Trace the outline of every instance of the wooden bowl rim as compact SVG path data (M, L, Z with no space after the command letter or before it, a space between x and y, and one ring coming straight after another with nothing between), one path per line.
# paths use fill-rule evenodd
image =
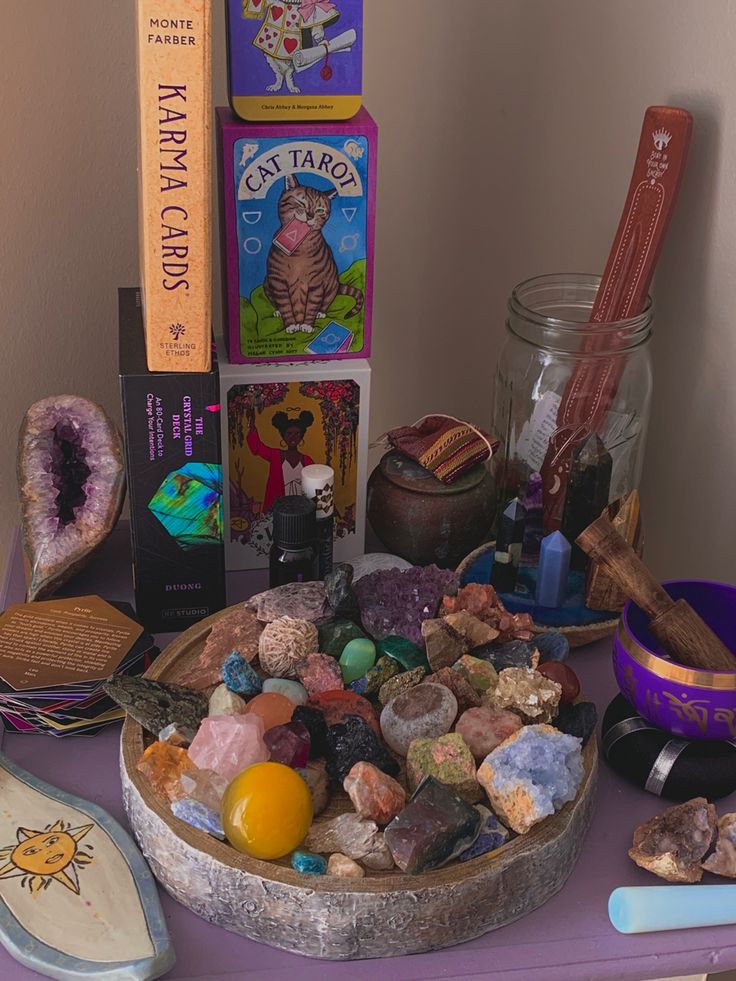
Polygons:
M144 802L169 829L174 835L228 867L268 880L318 893L343 892L376 893L400 893L408 889L447 887L458 881L487 875L489 871L499 872L529 851L534 851L564 833L591 780L595 780L598 760L597 742L593 734L583 749L584 776L576 797L555 814L545 819L523 835L519 835L495 851L463 863L454 862L440 869L415 875L394 871L388 874L370 873L363 879L345 879L334 876L316 876L307 878L289 867L251 858L207 834L176 818L138 770L136 765L144 750L143 727L127 715L121 733L121 765ZM217 620L233 611L234 607L230 607L195 624L168 645L145 674L145 678L162 680L162 675L188 653L192 645L203 642Z
M619 621L619 616L612 619L589 624L582 624L556 627L533 623L534 630L539 634L552 632L564 634L570 643L571 647L583 646L613 634ZM495 539L482 544L467 555L455 569L457 577L462 578L464 571L491 548L495 548Z

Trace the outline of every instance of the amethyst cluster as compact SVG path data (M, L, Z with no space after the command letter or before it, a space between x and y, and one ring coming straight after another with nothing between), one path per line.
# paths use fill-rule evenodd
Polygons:
M32 572L29 599L39 599L51 594L77 571L111 532L120 514L125 488L122 440L115 426L100 406L82 397L63 395L44 399L31 406L26 414L19 435L18 458L18 477L24 541Z
M415 567L405 570L390 569L377 571L362 578L353 585L358 599L363 627L377 642L389 636L404 637L418 645L422 645L421 625L424 620L436 617L443 595L457 589L457 578L452 571L439 569L435 564L427 567Z

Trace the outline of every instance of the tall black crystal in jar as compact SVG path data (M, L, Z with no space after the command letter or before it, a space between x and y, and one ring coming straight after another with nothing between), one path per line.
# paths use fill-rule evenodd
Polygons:
M544 538L560 531L572 546L571 568L584 570L586 559L574 544L576 536L609 505L619 508L639 486L652 391L652 374L649 351L653 313L649 299L640 315L612 323L593 323L590 318L601 278L580 273L537 277L514 288L508 304L507 338L499 358L495 382L493 430L502 445L494 460L499 520L508 512L507 527L499 525L499 538L509 534L516 540L501 544L501 565L537 566ZM496 572L507 588L512 579L507 568ZM522 542L518 544L520 518L524 523Z

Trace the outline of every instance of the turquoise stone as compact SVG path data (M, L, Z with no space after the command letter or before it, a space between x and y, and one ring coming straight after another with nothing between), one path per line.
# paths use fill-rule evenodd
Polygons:
M298 872L305 875L320 876L325 874L327 869L327 861L323 856L305 851L295 851L291 857L291 866Z
M348 684L361 678L376 664L376 648L374 643L367 638L356 638L348 643L345 647L339 661L345 683Z
M379 642L378 647L379 653L393 658L401 664L404 669L408 671L420 667L430 670L429 664L424 650L405 638L397 636L389 636Z

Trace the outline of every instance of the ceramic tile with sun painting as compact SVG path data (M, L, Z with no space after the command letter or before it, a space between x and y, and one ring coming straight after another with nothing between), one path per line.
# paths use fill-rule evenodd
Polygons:
M56 978L73 979L103 975L110 981L142 981L162 975L173 965L174 957L151 873L132 840L103 809L40 781L0 754L0 941L13 957L37 972Z

